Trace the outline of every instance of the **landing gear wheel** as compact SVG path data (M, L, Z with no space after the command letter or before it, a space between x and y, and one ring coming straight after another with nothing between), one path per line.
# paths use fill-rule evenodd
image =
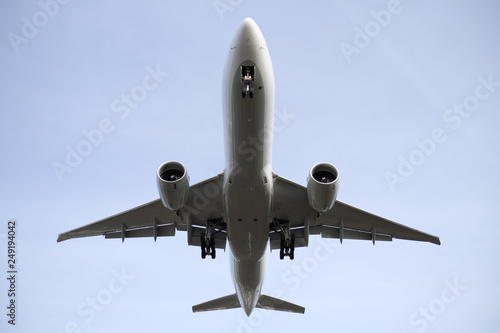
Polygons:
M213 260L216 256L215 237L212 233L207 243L207 240L205 236L205 233L201 233L200 237L201 249L201 255L202 259L205 259L207 255L211 256Z
M201 255L202 259L205 259L207 254L206 251L205 232L200 235L201 245Z
M213 260L214 258L215 260L216 256L215 239L213 234L212 233L210 241L211 243L211 254Z
M283 260L285 256L285 238L283 234L281 234L280 243L280 260Z
M284 234L282 232L280 235L280 259L283 260L285 256L289 256L291 261L292 260L294 259L295 241L295 234L291 234L289 239L287 240Z

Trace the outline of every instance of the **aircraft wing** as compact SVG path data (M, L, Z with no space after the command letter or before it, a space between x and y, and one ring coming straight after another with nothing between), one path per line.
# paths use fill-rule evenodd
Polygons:
M121 238L123 242L124 238L138 237L152 237L156 240L157 237L166 236L174 236L176 230L187 230L187 226L182 224L177 212L168 209L164 207L160 199L153 201L132 209L81 227L59 234L57 241L60 242L68 239L75 238L103 235L107 238ZM222 216L222 178L221 174L217 176L204 181L190 187L189 198L184 210L188 216L193 225L204 226L208 218L216 218ZM196 227L191 227L195 229L194 235L197 236L201 231ZM221 241L225 242L225 236L221 235Z
M308 223L310 234L320 234L326 238L352 239L369 240L374 241L390 241L394 238L418 241L425 241L440 245L440 241L438 237L426 233L389 220L348 205L337 200L332 209L322 214L317 218L310 218L318 215L309 205L307 197L307 190L305 187L287 180L283 178L276 176L275 181L275 198L274 196L275 217L291 221L291 228L298 227L301 223L305 228Z
M104 235L108 238L117 238L118 236L123 238L134 237L139 237L149 235L154 237L153 233L156 225L156 234L162 236L166 233L165 236L173 236L175 233L175 227L174 223L178 222L179 218L174 212L167 209L163 206L162 202L158 199L149 203L98 221L72 230L59 235L57 241L60 242L68 239L100 235Z
M331 237L334 238L347 239L347 238L371 240L374 242L377 240L391 240L390 238L404 239L418 241L425 241L440 245L440 241L438 237L429 234L389 220L348 205L337 200L332 209L321 215L318 219L319 224L326 228L328 235L336 236L338 232L338 237ZM325 229L321 232L325 235Z

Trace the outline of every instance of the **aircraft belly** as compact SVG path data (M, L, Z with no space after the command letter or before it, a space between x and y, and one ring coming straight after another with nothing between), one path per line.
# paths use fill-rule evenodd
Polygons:
M232 125L230 150L230 154L233 164L247 172L256 172L260 170L271 161L272 135L272 128L273 124L272 119L272 110L268 110L266 103L267 96L262 80L257 77L252 89L256 90L252 97L242 98L242 86L239 78L237 76L233 82L230 106L231 111L230 116L230 121ZM254 69L257 73L259 69Z
M247 260L260 260L264 255L269 235L270 211L270 196L265 187L261 185L260 189L252 187L241 189L234 185L229 185L229 189L227 195L227 207L230 207L227 217L228 238L232 253L236 260L244 261Z

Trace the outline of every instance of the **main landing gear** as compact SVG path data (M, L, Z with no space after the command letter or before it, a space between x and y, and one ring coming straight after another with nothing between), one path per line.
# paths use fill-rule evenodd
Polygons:
M289 256L291 261L292 260L294 259L295 239L295 234L291 234L291 236L287 240L284 234L281 234L280 249L280 259L283 260L285 256Z
M214 259L216 258L215 239L214 234L210 235L212 236L207 237L205 233L200 234L201 242L201 255L202 259L205 259L207 255L211 256L213 260Z
M200 237L201 247L201 255L202 259L205 259L207 255L212 257L212 259L216 259L216 245L215 234L223 230L224 226L221 218L217 219L207 220L206 233L201 233Z
M285 256L290 257L290 261L294 259L295 242L295 234L291 233L289 221L274 219L274 230L280 234L280 259L283 260Z

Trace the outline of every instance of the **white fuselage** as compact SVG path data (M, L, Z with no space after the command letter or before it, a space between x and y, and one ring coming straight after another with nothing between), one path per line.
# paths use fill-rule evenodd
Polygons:
M224 184L224 211L231 253L231 268L237 296L243 308L248 315L252 312L260 296L265 269L265 261L273 201L273 176L271 166L273 130L274 90L274 79L271 61L264 38L260 30L252 20L246 19L240 26L231 44L225 67L223 79L223 98L224 138L226 149L226 162Z

